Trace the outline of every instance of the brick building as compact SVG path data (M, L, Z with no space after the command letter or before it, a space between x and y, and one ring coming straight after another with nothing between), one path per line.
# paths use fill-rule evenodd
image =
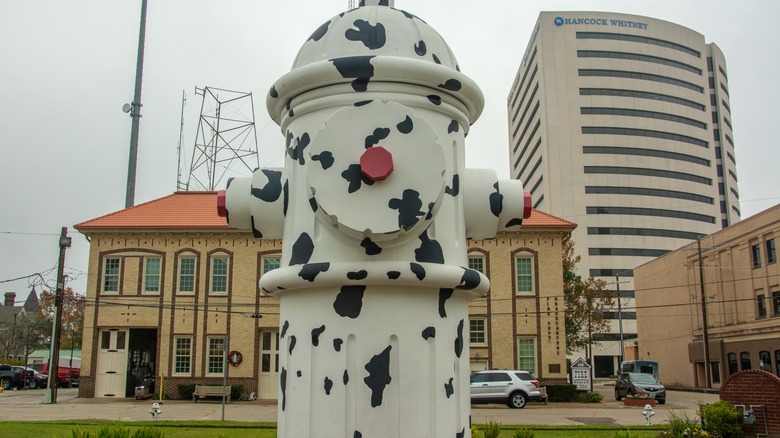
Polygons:
M75 228L90 240L89 271L81 375L80 397L129 397L146 374L163 376L163 390L174 399L178 397L177 384L222 383L224 352L229 352L228 384L242 384L246 393L255 392L261 400L277 398L278 374L277 368L279 325L277 301L262 295L257 286L260 276L280 265L281 241L254 239L250 233L229 229L216 212L216 192L180 192L76 225ZM469 266L483 271L491 280L490 296L470 303L471 369L518 368L534 372L541 380L558 381L566 379L561 252L563 243L577 225L535 210L520 232L500 234L495 240L470 241Z

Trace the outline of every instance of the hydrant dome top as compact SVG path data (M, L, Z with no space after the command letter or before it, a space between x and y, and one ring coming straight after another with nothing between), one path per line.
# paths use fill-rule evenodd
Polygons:
M459 70L456 58L442 36L423 20L407 12L385 6L363 6L335 16L314 31L301 48L293 64L292 70L318 61L355 56L390 56L414 59L442 65L455 70Z
M349 84L355 92L371 91L371 83L409 84L428 88L424 96L450 95L459 101L465 108L465 116L471 125L479 116L484 106L484 96L474 81L460 71L456 58L443 38L426 22L410 13L385 5L386 0L380 0L377 5L367 0L361 2L361 6L333 17L314 31L299 50L290 72L278 79L270 89L266 102L269 114L276 123L281 125L283 116L290 113L292 100L312 90L334 85Z

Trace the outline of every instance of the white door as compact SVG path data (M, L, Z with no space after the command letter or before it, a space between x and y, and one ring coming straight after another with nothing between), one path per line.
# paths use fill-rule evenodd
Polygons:
M261 336L259 384L259 399L276 399L278 394L279 355L278 350L278 339L279 341L278 331L262 331Z
M97 371L95 385L95 397L125 397L127 365L128 330L101 330L99 338L99 348L97 360Z

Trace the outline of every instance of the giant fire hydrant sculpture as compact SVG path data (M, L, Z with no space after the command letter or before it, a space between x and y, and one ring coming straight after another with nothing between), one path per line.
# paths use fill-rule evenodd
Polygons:
M364 0L358 8L336 16L316 30L301 48L291 71L274 84L267 99L267 109L287 139L285 169L260 169L250 178L232 180L219 197L219 210L231 227L252 230L256 238L283 238L282 267L261 276L261 291L280 300L280 378L278 436L283 437L461 437L469 435L469 341L468 301L486 294L490 285L485 275L467 267L467 238L493 238L497 230L517 228L530 213L530 197L516 180L498 182L494 171L464 169L465 133L480 114L485 101L476 83L460 72L456 60L444 40L427 24L411 14L393 8L392 0Z

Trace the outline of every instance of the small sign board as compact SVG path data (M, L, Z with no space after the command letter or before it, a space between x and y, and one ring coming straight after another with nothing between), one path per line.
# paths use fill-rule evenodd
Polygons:
M576 385L577 390L591 391L591 366L582 358L578 358L571 366L572 373L571 380L572 384Z

